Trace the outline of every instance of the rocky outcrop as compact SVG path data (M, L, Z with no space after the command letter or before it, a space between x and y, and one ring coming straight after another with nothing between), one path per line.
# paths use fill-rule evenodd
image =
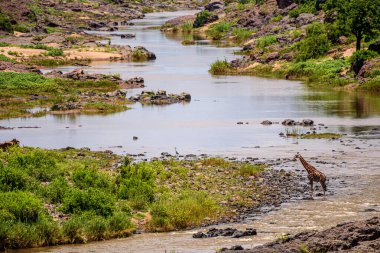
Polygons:
M33 66L29 66L27 65L14 63L10 62L0 61L0 71L14 72L23 73L31 73L42 74L42 72L37 68Z
M173 27L178 26L187 22L194 22L195 20L195 15L185 15L187 16L183 16L172 19L165 22L164 26L166 26Z
M128 79L122 87L125 88L131 89L134 88L143 88L145 87L144 83L144 79L141 77L133 77L135 78Z
M289 126L301 125L302 126L312 126L314 125L314 121L310 119L305 119L301 121L303 122L298 122L292 119L285 119L282 123L282 125Z
M240 231L236 229L232 228L219 229L215 228L210 228L206 233L202 232L198 232L193 234L193 238L206 238L222 236L226 237L228 236L234 238L238 238L257 235L256 229L250 228L248 228L244 231Z
M369 45L368 50L371 50L376 52L380 54L380 40L376 42Z
M276 0L277 4L279 8L283 9L289 6L294 3L294 0Z
M154 60L156 59L156 55L152 52L148 50L144 47L140 46L137 46L133 48L132 53L132 59L135 60Z
M204 9L211 12L215 11L222 10L224 9L225 5L223 1L216 0L212 0L211 2L204 7Z
M250 250L236 251L236 252L249 253L280 253L284 252L291 253L299 253L301 248L306 249L302 252L334 252L357 253L362 252L371 253L380 252L380 220L378 216L364 221L351 222L343 223L329 229L322 231L310 231L302 232L293 236L285 236L282 241L278 241L254 248ZM228 250L224 252L235 252L232 250Z
M379 70L380 68L380 58L376 58L374 59L365 61L363 66L362 66L358 72L357 77L359 80L364 81L365 81L365 79L375 75L374 72Z
M156 92L152 91L142 91L140 95L131 97L128 99L133 102L139 102L143 104L150 105L166 105L175 103L186 102L190 102L191 100L191 95L187 93L182 93L178 95L174 94L167 94L167 92L163 90L160 90Z

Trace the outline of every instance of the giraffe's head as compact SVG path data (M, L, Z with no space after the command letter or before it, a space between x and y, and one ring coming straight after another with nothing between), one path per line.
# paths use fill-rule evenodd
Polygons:
M297 152L293 159L296 160L294 159L301 158L301 156L299 152Z

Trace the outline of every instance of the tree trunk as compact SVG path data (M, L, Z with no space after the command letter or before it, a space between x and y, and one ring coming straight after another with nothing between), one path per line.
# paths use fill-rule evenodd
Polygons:
M359 51L361 48L361 44L362 36L360 32L358 35L357 33L356 40L357 38L356 43L356 51Z

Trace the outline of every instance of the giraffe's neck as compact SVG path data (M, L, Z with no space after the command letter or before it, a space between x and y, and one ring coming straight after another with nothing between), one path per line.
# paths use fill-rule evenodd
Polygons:
M301 156L299 158L303 166L308 173L309 174L312 172L310 168L310 166L306 160Z

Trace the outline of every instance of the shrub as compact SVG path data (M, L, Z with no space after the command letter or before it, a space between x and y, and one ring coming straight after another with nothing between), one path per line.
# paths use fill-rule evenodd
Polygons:
M73 215L69 220L63 223L62 228L63 233L69 240L69 242L74 243L80 243L84 241L84 226L85 226L83 217L79 215Z
M18 220L24 222L36 222L38 219L41 213L43 213L43 209L41 201L31 194L26 192L18 191L16 192L0 192L0 209L3 212L7 212L14 217L14 220Z
M104 173L100 172L95 169L84 168L80 168L75 170L72 176L72 179L76 187L80 189L86 189L91 187L109 190L111 187L112 182L111 178Z
M352 66L353 71L354 69L355 74L358 74L363 65L364 65L365 61L375 57L378 56L378 53L374 51L368 50L358 50L360 51L356 51L349 59Z
M13 27L9 18L9 17L6 16L0 12L0 30L5 31L11 33L13 32Z
M200 225L206 217L212 218L216 216L217 210L217 203L206 192L188 191L183 191L178 194L172 193L168 193L161 195L157 202L153 204L151 214L152 216L151 227L165 230L180 229L184 229L193 226Z
M227 22L220 22L214 25L206 32L208 36L209 36L213 39L218 40L225 36L228 31L229 31L231 27L231 23Z
M267 166L265 165L256 165L248 164L244 164L242 165L241 165L239 170L239 174L246 177L256 175L263 171Z
M88 239L93 240L97 240L106 239L106 234L108 231L108 225L107 220L103 217L99 216L95 216L90 219L89 219L86 224L85 231Z
M9 58L3 54L0 54L0 61L12 62L12 59Z
M196 18L193 25L194 28L198 28L201 27L206 24L208 20L211 15L210 11L204 10L198 13L197 12Z
M5 192L5 191L26 190L30 184L30 178L24 170L18 169L6 167L7 168L2 168L2 166L0 166L0 190Z
M57 57L58 56L63 56L64 54L63 50L58 48L53 48L49 49L46 55L49 56Z
M277 43L277 39L275 35L269 35L261 37L256 40L256 46L262 49L266 48L266 47L271 45Z
M328 51L330 47L330 43L327 37L326 31L324 25L320 23L314 23L306 27L306 35L305 39L300 42L298 46L298 54L296 60L299 61L304 61L308 59L317 58L323 55Z
M118 191L118 196L123 199L127 199L133 201L136 208L140 209L144 208L146 204L151 203L154 199L154 191L156 186L155 182L156 174L156 166L162 166L162 164L154 163L140 163L132 165L121 167L120 176L116 179L119 186Z
M183 32L190 33L192 31L193 27L193 22L188 21L181 25L181 31Z
M110 217L109 218L109 227L110 231L122 231L128 228L134 227L133 226L130 220L131 218L131 216L126 213L120 212L116 212Z
M230 64L226 61L228 60L218 60L213 63L212 64L210 69L209 72L214 75L227 74L231 68Z
M92 188L86 189L88 190L71 189L65 194L62 201L63 205L62 210L68 213L77 214L82 213L86 211L92 211L98 215L107 216L105 217L112 215L114 208L114 203L115 201L112 195L107 194L102 191L98 189Z
M54 156L52 152L44 151L40 149L34 149L25 153L15 152L10 155L8 159L8 166L14 168L21 169L27 171L28 175L34 177L38 180L46 182L46 181L50 181L56 177L62 175L63 172L60 169L57 164L57 160L55 156Z
M66 192L69 191L69 186L64 177L60 176L62 177L55 178L43 191L43 196L49 200L49 202L54 203L61 203Z

